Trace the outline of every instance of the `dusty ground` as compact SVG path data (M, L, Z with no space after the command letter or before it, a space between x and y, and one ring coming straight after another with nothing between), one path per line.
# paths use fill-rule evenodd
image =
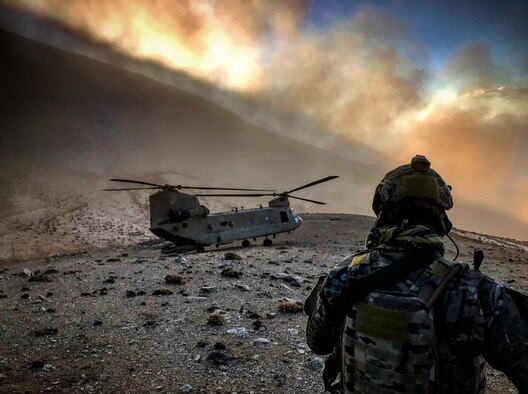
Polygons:
M306 318L302 313L282 313L277 306L284 299L303 301L319 273L325 272L342 258L361 246L374 219L355 215L327 215L309 214L300 229L289 235L277 237L272 247L252 246L248 248L230 247L176 257L160 256L159 245L145 247L131 246L70 256L59 256L45 260L0 266L0 392L20 393L47 392L79 393L86 392L184 392L191 387L194 392L263 392L312 393L323 392L319 360L306 347L304 337ZM471 260L473 247L478 246L487 253L483 271L514 288L524 291L528 289L528 245L521 242L459 231L454 231L454 238L461 248L461 260ZM490 393L515 392L508 380L501 374L488 370ZM182 284L168 284L163 280L168 273L184 279ZM227 267L242 274L237 278L221 275ZM242 260L225 260L225 252L236 252ZM152 296L155 290L170 289L171 295ZM215 320L224 318L222 326L207 323L212 313ZM454 254L452 245L447 240L448 257Z

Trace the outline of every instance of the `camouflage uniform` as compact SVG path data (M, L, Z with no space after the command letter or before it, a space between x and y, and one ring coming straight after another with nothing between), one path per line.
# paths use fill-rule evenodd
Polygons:
M431 368L430 379L436 393L479 393L485 391L485 360L494 368L504 372L521 392L528 392L528 302L526 297L499 284L485 275L464 265L463 269L450 282L433 305L434 321L435 354L424 361L426 367ZM355 283L360 278L386 266L402 260L406 256L421 248L436 248L443 256L444 250L440 237L428 227L420 225L380 228L376 243L369 251L357 253L338 264L314 290L304 310L310 315L307 328L307 343L316 354L328 354L340 348L342 392L370 392L368 383L380 378L380 371L372 372L359 361L361 349L354 347L358 343L354 329L355 308L351 308L344 319L339 308L344 290ZM421 286L425 278L433 278L430 264L395 283L388 290L408 293ZM393 384L386 381L386 393L407 392L420 392L419 388ZM442 258L447 265L456 264ZM389 374L384 379L390 380L393 376Z

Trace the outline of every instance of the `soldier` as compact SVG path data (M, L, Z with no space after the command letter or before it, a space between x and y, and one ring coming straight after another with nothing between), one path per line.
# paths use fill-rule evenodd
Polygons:
M521 393L528 393L528 297L505 287L478 271L463 264L445 259L441 237L448 234L452 227L446 213L453 205L450 186L433 170L425 157L416 155L410 164L400 166L386 175L375 191L372 207L378 218L366 241L366 250L360 251L342 261L326 276L322 276L305 303L305 311L309 316L307 328L307 343L316 354L329 354L323 374L324 385L330 392L359 393L480 393L485 391L485 362L506 374Z

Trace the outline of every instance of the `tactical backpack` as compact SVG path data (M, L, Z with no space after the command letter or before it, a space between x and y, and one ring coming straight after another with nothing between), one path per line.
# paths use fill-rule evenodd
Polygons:
M454 276L464 269L464 265L447 260L434 254L412 254L413 265L409 263L409 258L376 271L369 275L377 274L373 279L359 279L348 302L355 301L348 307L340 337L333 354L327 361L323 377L326 389L334 393L340 389L344 393L382 393L390 394L406 392L421 393L432 392L434 383L435 348L433 304ZM387 287L387 283L395 283L406 273L414 271L417 266L426 267L423 273L406 293L378 290ZM341 382L335 385L331 384L341 372ZM398 275L392 276L391 272L395 273L398 268ZM363 260L365 256L358 257Z

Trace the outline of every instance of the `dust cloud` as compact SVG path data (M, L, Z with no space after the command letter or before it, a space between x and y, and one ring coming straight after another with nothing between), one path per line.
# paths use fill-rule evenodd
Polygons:
M461 207L475 206L486 212L491 210L504 219L502 234L528 239L528 205L526 201L528 165L528 67L524 64L496 63L485 43L476 42L454 49L450 58L442 65L432 65L428 48L395 15L371 6L360 6L350 18L324 26L316 26L305 20L308 3L303 1L150 1L43 1L7 0L6 4L54 20L135 58L147 60L192 76L234 93L221 96L221 104L256 124L309 145L321 147L349 159L349 152L361 146L354 154L364 164L374 166L369 179L373 191L375 182L384 171L409 160L416 153L427 155L437 169L454 188L455 201L454 220L460 227L493 232L493 225L484 224L486 214L469 217L456 210L458 201ZM512 217L520 223L515 232L507 232L507 223Z

